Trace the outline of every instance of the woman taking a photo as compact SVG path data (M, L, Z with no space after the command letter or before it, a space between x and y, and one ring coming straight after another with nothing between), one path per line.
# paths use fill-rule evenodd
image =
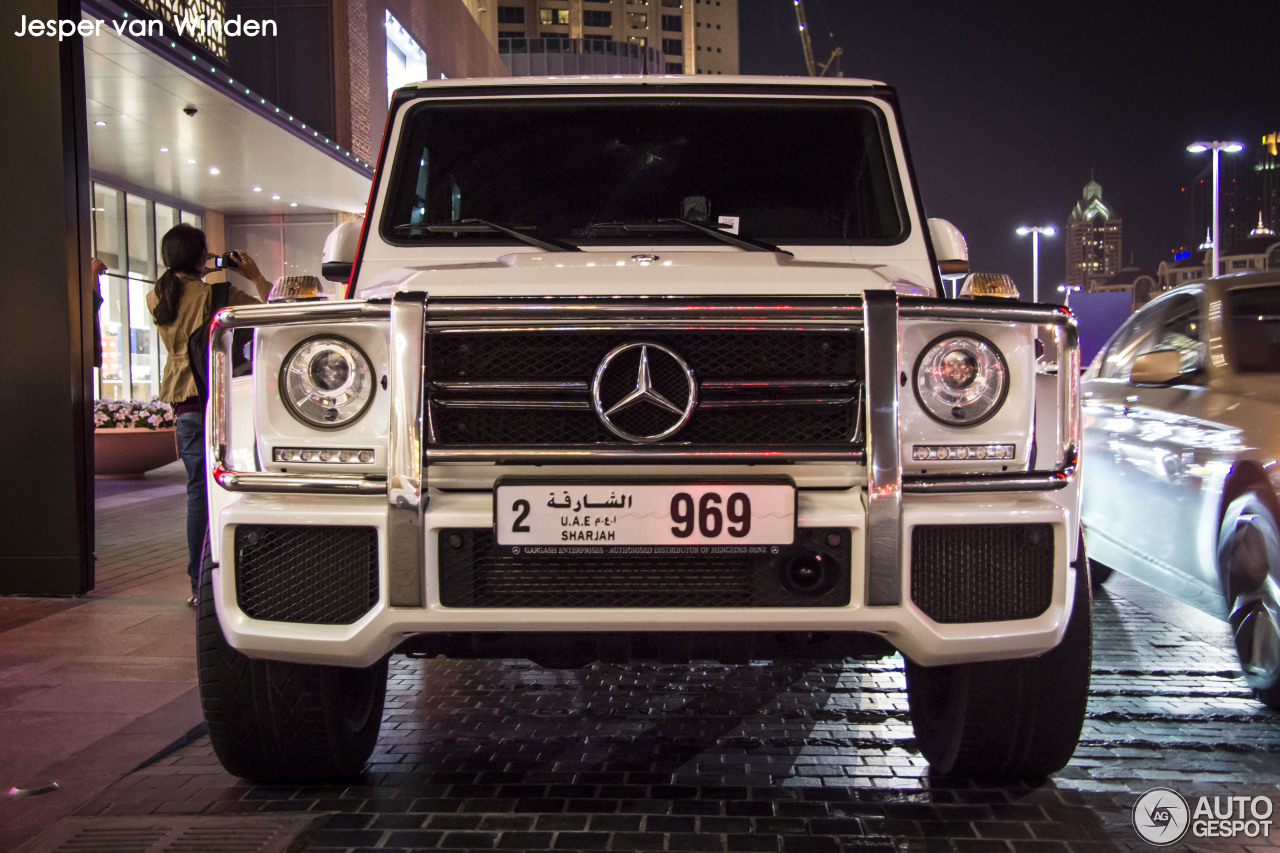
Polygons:
M176 418L176 434L180 455L187 473L187 537L191 591L186 603L195 606L208 523L205 475L204 411L188 359L188 339L197 328L206 328L210 319L211 287L203 278L215 269L207 265L216 257L208 252L205 234L199 229L184 223L169 230L161 240L161 259L167 268L157 281L154 290L147 294L147 302L168 355L161 379L160 399L173 405ZM253 282L260 297L256 299L235 287L228 287L228 306L254 304L266 300L271 288L254 261L246 254L234 251L227 266Z

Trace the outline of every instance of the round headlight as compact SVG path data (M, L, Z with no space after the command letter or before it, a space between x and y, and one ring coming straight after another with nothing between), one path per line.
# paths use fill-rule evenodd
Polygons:
M1002 355L991 343L980 337L972 335L951 334L940 337L927 346L917 363L915 372L917 397L927 412L941 423L957 426L971 426L982 422L994 415L1004 401L1008 387L1008 371Z
M359 419L367 409L373 397L374 379L369 359L354 343L338 337L313 337L298 344L284 360L280 380L281 395L290 413L308 426L325 429L347 426Z

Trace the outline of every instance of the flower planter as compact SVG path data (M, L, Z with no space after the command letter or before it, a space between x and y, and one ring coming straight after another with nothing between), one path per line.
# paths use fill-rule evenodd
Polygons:
M95 477L112 479L140 479L147 471L169 464L178 458L175 428L150 429L138 428L97 428L94 433Z

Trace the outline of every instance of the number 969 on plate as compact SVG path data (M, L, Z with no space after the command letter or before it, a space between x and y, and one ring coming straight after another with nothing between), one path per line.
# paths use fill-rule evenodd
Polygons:
M495 536L499 546L602 545L787 545L793 543L796 520L796 488L791 481L754 481L675 483L608 481L513 481L500 479L495 490Z

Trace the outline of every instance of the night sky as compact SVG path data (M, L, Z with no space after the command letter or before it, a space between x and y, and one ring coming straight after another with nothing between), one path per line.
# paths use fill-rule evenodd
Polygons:
M1031 238L1014 235L1018 225L1052 225L1061 230L1091 173L1103 188L1103 198L1123 217L1123 257L1150 273L1176 248L1195 238L1182 232L1182 191L1208 163L1209 154L1187 154L1185 146L1198 139L1236 140L1247 145L1240 157L1258 153L1261 135L1280 130L1280 2L1096 0L804 0L815 56L822 63L838 44L843 75L885 81L898 91L926 215L950 219L966 234L974 270L1010 273L1029 298L1031 286ZM742 74L805 74L793 0L740 0ZM1046 300L1065 276L1065 253L1061 234L1040 240L1040 296Z

